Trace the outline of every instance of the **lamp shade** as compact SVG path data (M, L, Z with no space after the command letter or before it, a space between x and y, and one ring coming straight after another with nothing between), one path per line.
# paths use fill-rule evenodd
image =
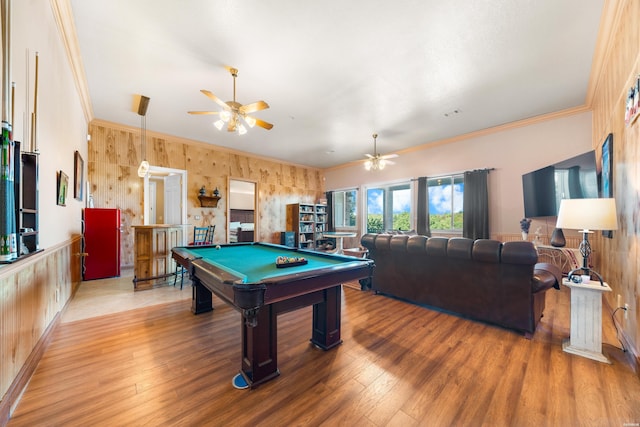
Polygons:
M616 230L618 229L615 199L611 198L589 198L585 199L565 199L561 200L556 227L564 229L589 230Z

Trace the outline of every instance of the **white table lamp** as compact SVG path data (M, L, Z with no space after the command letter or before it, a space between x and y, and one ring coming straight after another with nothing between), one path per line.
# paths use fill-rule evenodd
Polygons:
M596 272L590 269L588 265L588 258L591 253L591 248L587 235L595 230L616 230L618 229L615 199L611 198L589 198L587 199L565 199L561 200L556 227L564 229L572 229L579 230L583 235L583 239L579 247L583 259L583 263L582 267L572 270L568 275L568 280L572 279L576 272L582 271L586 276L592 274L598 278L601 284L603 284L602 277Z

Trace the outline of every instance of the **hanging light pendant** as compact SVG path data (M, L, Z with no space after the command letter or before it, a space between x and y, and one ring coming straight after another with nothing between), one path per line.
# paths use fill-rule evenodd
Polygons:
M143 160L140 164L137 172L139 177L144 178L147 174L149 170L150 165L146 159L146 113L148 105L150 98L142 95L140 97L140 102L138 108L138 113L141 117L141 156Z

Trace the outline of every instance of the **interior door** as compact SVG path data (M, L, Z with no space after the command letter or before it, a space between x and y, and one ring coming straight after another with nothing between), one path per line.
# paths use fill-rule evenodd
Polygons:
M181 214L182 208L181 204L182 200L181 191L181 176L177 174L173 175L169 175L165 178L164 183L165 192L164 193L164 223L169 224L181 224Z
M155 181L150 181L149 184L149 220L151 224L157 224L157 214L156 216L157 210L156 208L157 204L157 186Z

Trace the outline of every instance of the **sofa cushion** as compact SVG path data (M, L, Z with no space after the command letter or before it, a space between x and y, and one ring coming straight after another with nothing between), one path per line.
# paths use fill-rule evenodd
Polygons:
M426 243L428 239L426 236L420 235L414 235L410 236L407 242L407 252L412 253L424 253L426 250Z
M362 246L363 246L368 249L371 249L375 247L375 241L378 235L373 233L369 233L362 236L361 241Z
M479 239L474 242L472 253L473 259L476 261L483 262L500 263L500 258L502 246L501 242L495 240L485 239Z
M465 259L471 259L472 250L474 241L471 239L460 237L454 237L449 239L447 246L447 254L450 258Z
M447 250L448 238L442 237L429 237L426 243L426 251L427 255L434 256L447 256Z
M376 237L374 244L374 247L378 250L383 250L387 251L390 250L390 241L392 236L387 234L381 234Z
M503 244L501 255L501 262L507 264L525 264L534 265L537 261L538 257L536 249L531 242L525 241L510 241Z
M390 241L390 248L392 251L399 252L406 252L407 242L410 236L406 235L393 235Z

